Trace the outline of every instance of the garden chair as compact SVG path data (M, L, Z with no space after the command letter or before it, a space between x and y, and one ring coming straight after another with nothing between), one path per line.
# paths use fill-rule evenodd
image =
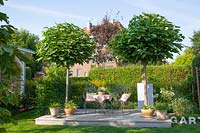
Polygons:
M124 106L127 101L129 98L131 94L132 93L126 93L122 94L122 95L119 100L120 104L121 104L120 107L123 113L124 113Z
M97 103L98 105L98 102L96 98L94 96L97 94L95 93L84 93L83 96L84 101L84 105L85 113L87 113L86 107L87 103L91 103L95 104L95 107ZM96 112L96 106L95 108L95 114Z

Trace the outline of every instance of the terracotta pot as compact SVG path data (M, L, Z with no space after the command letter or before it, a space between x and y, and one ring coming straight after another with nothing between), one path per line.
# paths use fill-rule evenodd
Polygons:
M144 117L149 118L153 117L154 110L152 109L148 109L144 110L146 109L141 109L141 111Z
M55 117L59 115L59 112L60 108L50 108L49 107L51 116Z
M75 109L73 109L65 108L64 110L66 115L69 116L73 115L75 111Z
M166 120L167 118L166 113L167 115L167 110L157 110L156 113L157 119L160 120Z

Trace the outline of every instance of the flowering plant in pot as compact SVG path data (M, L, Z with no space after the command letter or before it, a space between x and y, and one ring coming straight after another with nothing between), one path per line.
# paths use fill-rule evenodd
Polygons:
M106 85L107 87L107 84L105 80L92 80L91 83L92 84L97 88L98 94L98 95L102 95L105 94L106 90L107 90Z
M56 102L52 102L54 103L50 103L49 107L51 116L55 117L59 115L59 111L61 107L61 104Z
M98 95L104 95L106 92L107 88L105 87L99 87L98 90Z
M69 116L73 115L77 108L77 105L71 100L65 103L65 109L64 110L67 116Z
M166 103L157 103L155 106L157 119L161 120L165 120L167 118L166 114L167 115L168 104Z
M150 105L143 105L142 109L141 110L142 113L144 117L151 118L153 115L154 111L154 107Z

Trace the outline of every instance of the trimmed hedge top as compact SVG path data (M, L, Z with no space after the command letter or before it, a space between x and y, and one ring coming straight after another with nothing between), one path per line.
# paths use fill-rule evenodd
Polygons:
M159 91L160 88L170 88L170 76L171 74L172 87L176 89L178 92L179 88L180 90L188 92L190 87L187 85L191 85L191 81L189 81L189 79L191 75L191 67L189 66L185 66L165 65L162 65L158 66L147 66L147 81L153 83L154 87L154 90ZM141 82L142 78L141 76L142 66L133 65L133 66L124 67L108 68L100 68L92 69L89 73L89 78L93 80L104 80L109 84L118 84L126 86L130 86L131 88L136 89L137 83Z

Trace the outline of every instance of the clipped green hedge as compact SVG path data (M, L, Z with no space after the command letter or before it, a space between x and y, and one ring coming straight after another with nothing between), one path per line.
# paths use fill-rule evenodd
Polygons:
M59 67L59 68L55 66L51 66L46 70L47 74L47 76L37 79L36 80L36 100L38 112L40 115L47 114L49 110L48 109L50 103L57 102L63 105L64 105L66 92L66 87L65 68ZM73 100L74 102L78 104L81 103L82 98L82 94L85 87L87 83L88 79L89 78L69 78L69 100Z
M36 102L35 98L36 96L36 85L34 80L26 80L25 87L25 92L21 100L20 99L20 104L23 105L24 109L26 109L33 108L35 106Z
M45 77L37 80L36 89L36 99L38 112L40 115L47 114L48 112L48 108L50 104L50 103L57 102L62 104L63 105L64 105L65 99L65 82L64 78L61 80L56 79L58 78L53 79L53 78L50 79L49 77Z
M65 99L66 89L65 78L59 79L55 77L53 78L45 77L37 80L36 91L37 97L36 97L38 113L42 115L48 113L48 108L50 104L50 103L57 102L62 104L63 105L64 105ZM83 92L85 88L86 84L88 84L88 79L86 78L69 78L69 100L73 100L74 102L78 104L79 107L82 107L82 102L83 102L82 98Z
M81 109L83 104L82 96L85 88L87 84L89 84L90 80L105 80L110 88L116 90L121 88L122 85L125 88L129 88L129 90L132 94L129 102L133 103L137 103L137 90L136 92L137 83L142 81L141 74L142 66L130 66L128 67L107 68L92 69L89 74L89 78L69 78L69 99L72 100L79 105ZM191 86L192 82L191 77L191 67L186 66L161 65L163 66L147 66L147 76L148 82L153 83L154 89L154 94L160 92L160 88L170 88L170 72L172 75L172 85L174 90L179 92L185 95L191 94ZM36 80L36 97L37 107L40 114L48 114L48 107L50 103L54 102L58 102L64 105L65 99L65 69L61 68L51 67L47 72L47 76ZM117 91L116 92L118 95Z
M32 78L31 72L31 68L30 67L26 67L26 71L25 75L26 73L26 78L27 80L31 80Z
M175 90L180 92L184 94L190 94L192 81L190 80L191 76L191 67L189 66L183 66L165 65L162 65L158 66L147 66L147 81L153 83L154 89L154 93L158 93L160 92L160 88L170 88L170 74L171 72L172 82L172 86ZM142 81L141 73L142 67L143 66L138 66L134 65L134 66L123 67L111 68L100 68L92 69L89 73L89 78L93 80L104 80L109 84L116 84L130 87L132 95L131 96L131 101L135 102L136 100L137 102L137 83Z
M85 77L70 77L69 80L69 99L74 101L78 106L79 108L83 108L83 93L88 83L89 85L89 78Z

